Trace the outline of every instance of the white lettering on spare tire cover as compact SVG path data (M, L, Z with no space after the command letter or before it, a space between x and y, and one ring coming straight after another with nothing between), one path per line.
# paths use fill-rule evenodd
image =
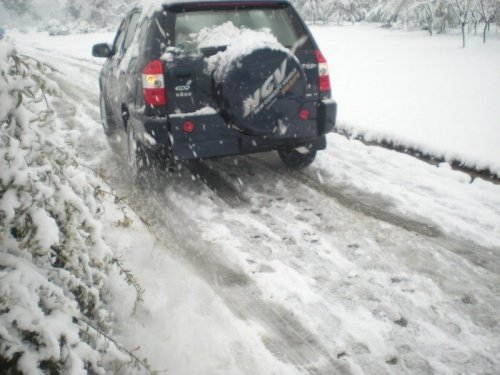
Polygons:
M285 76L288 58L286 58L278 69L270 76L266 80L262 86L258 89L253 94L243 101L243 118L248 117L251 113L256 114L260 112L264 106L269 105L269 103L274 103L274 99L280 91L296 74L300 74L295 67L286 78ZM283 94L287 91L287 89Z

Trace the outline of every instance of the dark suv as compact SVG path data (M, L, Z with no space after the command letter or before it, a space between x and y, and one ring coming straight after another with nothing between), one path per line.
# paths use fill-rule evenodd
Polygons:
M99 44L93 47L93 56L108 58L100 74L101 112L105 132L110 140L127 139L128 153L134 171L139 172L153 165L165 166L168 162L193 159L200 159L277 150L284 163L291 168L305 167L313 163L317 150L326 149L326 134L335 127L337 105L331 98L330 80L327 63L307 27L291 4L285 0L205 1L181 1L169 0L152 9L134 9L123 19L113 45Z

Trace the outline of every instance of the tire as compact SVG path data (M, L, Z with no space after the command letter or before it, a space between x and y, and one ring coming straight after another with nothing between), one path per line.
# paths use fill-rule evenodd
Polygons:
M151 159L148 154L141 142L137 140L132 126L128 125L127 128L127 148L128 164L130 168L131 173L135 183L142 186L146 183L149 177L152 167Z
M103 95L101 92L100 99L100 108L101 120L103 128L105 134L109 145L114 153L119 153L123 146L120 141L120 137L118 133L116 124L110 115Z
M306 79L302 66L295 56L280 45L257 49L246 55L231 59L223 60L213 73L215 92L215 97L218 109L228 123L232 124L243 133L254 135L269 135L277 132L281 125L297 118L305 102Z
M305 168L309 166L313 163L315 159L317 154L317 150L309 150L305 147L294 148L292 147L279 148L278 153L281 159L285 166L291 169L300 169Z
M100 99L100 110L101 120L104 132L109 138L111 136L115 133L116 129L116 125L112 118L109 114L106 103L105 99L102 93L101 92Z

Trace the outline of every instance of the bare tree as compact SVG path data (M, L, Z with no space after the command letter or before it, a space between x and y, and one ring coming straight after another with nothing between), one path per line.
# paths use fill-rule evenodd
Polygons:
M315 8L317 12L316 18L324 23L327 23L331 16L337 11L338 7L338 6L334 1L330 0L315 0L316 8Z
M354 0L352 1L351 2L351 12L354 17L356 21L361 21L366 19L371 9L375 6L376 2L376 0Z
M471 10L470 15L471 22L474 29L474 34L476 37L477 33L477 27L480 21L481 23L482 19L482 16L479 11L478 1L477 0ZM469 33L470 31L470 26L469 28Z
M489 28L490 24L495 21L495 16L498 15L500 16L500 0L477 0L477 10L481 17L482 22L484 22L483 37L483 43L487 42L486 41L486 33Z
M314 23L318 21L326 22L333 17L337 17L337 21L340 25L343 19L347 19L353 22L361 21L366 19L368 14L377 3L378 0L291 0L304 18L305 19ZM405 0L390 0L393 1L407 1Z
M465 27L469 21L470 17L471 10L475 0L446 0L450 8L455 15L461 27L462 35L463 47L464 49L466 44L465 37Z
M372 9L371 14L371 18L376 21L385 22L390 25L398 21L408 22L414 12L415 0L380 0L376 6Z
M315 23L316 23L318 14L316 1L314 0L305 0L301 5L300 9L304 18Z
M417 10L421 12L424 20L425 20L430 36L434 35L433 34L434 26L434 22L436 15L436 13L441 5L441 0L426 0L422 1L417 1L416 6Z

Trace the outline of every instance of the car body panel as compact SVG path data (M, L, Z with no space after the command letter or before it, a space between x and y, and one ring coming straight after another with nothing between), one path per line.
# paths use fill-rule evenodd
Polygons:
M214 157L266 151L289 145L294 146L309 145L323 148L324 135L333 129L336 120L337 104L330 99L331 93L320 93L318 87L318 65L314 53L318 47L306 25L287 1L255 1L239 2L213 1L205 2L180 1L164 2L164 10L145 18L139 16L141 9L134 9L123 19L114 42L112 55L105 63L100 75L100 87L110 116L116 126L116 132L127 132L127 127L132 126L136 140L151 149L167 149L173 158L179 160ZM175 17L177 12L186 10L193 11L200 7L209 8L215 4L220 7L282 7L293 20L294 25L307 35L307 42L295 51L295 55L300 62L307 82L304 107L308 112L307 119L296 118L288 121L284 129L277 129L274 133L261 136L247 134L222 116L217 107L213 92L213 81L204 71L204 59L208 54L188 55L176 54L171 42L175 32ZM145 105L141 77L142 71L148 62L162 58L167 99L167 106L152 108ZM191 133L185 133L182 125L187 121L193 122L196 129ZM202 111L208 108L212 111Z

